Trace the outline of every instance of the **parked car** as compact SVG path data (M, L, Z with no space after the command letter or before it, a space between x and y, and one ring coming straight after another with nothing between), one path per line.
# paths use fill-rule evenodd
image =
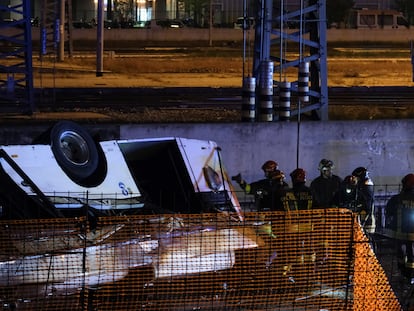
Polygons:
M185 26L183 22L180 20L164 19L166 20L156 20L156 23L157 25L162 27L163 28L182 28Z
M72 24L73 28L80 29L84 28L85 29L90 29L94 27L95 26L91 23L93 22L89 22L81 20L76 20L78 21L72 21Z
M132 24L132 28L149 28L150 24L150 21L137 21Z

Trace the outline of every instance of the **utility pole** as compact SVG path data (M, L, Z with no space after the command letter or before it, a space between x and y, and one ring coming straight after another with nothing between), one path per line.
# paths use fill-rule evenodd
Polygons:
M209 45L211 48L212 44L212 38L213 22L213 12L212 5L213 7L212 1L214 0L210 0L209 5Z
M60 21L59 26L59 39L58 46L59 44L58 56L58 60L61 62L65 61L64 60L64 53L65 39L64 35L65 35L64 29L65 31L65 22L66 24L65 17L65 1L67 0L60 0L59 3L60 12L59 17Z
M103 17L104 13L104 0L98 0L97 29L97 40L96 61L96 76L99 77L103 76L103 58L104 36L104 21Z

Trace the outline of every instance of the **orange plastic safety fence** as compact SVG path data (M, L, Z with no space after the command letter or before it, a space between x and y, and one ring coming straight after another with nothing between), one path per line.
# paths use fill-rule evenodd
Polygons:
M291 212L247 213L243 222L229 214L163 215L116 217L100 218L96 224L82 218L0 222L3 229L0 236L0 296L3 306L22 310L232 310L400 310L399 304L354 217L349 211L340 209Z
M379 262L367 238L364 234L357 222L355 222L355 244L354 281L354 310L377 310L381 311L398 310L402 309L391 287L382 267Z
M0 297L3 309L18 310L80 310L88 292L77 290L82 287L82 282L85 271L83 264L84 260L81 255L85 247L85 235L89 230L84 219L50 219L48 220L6 221L0 222L2 230L0 232ZM74 290L69 290L68 282L69 282ZM73 278L70 281L69 276L78 276Z

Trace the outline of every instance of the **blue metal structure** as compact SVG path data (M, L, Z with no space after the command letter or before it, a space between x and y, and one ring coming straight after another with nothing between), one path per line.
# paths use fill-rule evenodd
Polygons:
M47 55L55 58L56 56L58 46L57 45L59 41L59 29L60 25L59 14L60 9L59 2L54 0L42 0L41 5L40 32L40 57L42 58Z
M322 120L328 120L328 97L327 76L326 13L326 0L300 0L299 10L289 12L285 11L284 0L280 0L279 8L272 0L260 0L257 9L254 50L253 75L256 81L260 81L260 67L263 62L274 61L274 86L278 89L279 83L284 82L289 68L299 68L301 63L309 63L309 101L292 104L291 116L298 115L302 113L310 112L315 119ZM298 81L291 81L291 90L294 95L298 93ZM279 77L275 78L279 72Z
M2 14L0 18L0 103L2 112L14 112L32 114L35 109L33 90L32 51L31 26L30 5L30 1L21 0L21 2L17 1L10 5L0 5L0 11Z

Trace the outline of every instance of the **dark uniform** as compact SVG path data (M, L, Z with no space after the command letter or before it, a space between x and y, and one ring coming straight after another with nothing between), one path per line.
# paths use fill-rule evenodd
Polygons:
M356 184L355 210L359 215L360 221L362 226L367 233L374 233L375 231L374 201L374 186L373 182L369 176L367 169L364 167L358 167L352 172L352 176L355 178Z
M306 181L306 173L302 168L297 168L290 174L292 181L292 188L288 189L282 199L284 208L286 211L303 210L312 209L312 193L309 187L305 185Z
M351 175L346 176L341 184L339 189L335 195L333 201L333 206L341 208L346 208L356 212L358 209L357 207L358 203L356 202L357 194L356 179Z
M288 188L288 184L284 180L284 176L282 171L276 171L274 178L268 178L257 181L250 184L246 184L245 190L247 194L252 194L255 196L256 206L258 211L264 211L283 210L283 205L281 199L285 194L285 193Z
M283 205L281 199L288 187L287 183L284 180L284 173L278 169L278 165L275 161L269 160L262 165L262 169L264 172L266 178L250 183L246 183L242 178L240 174L232 177L247 194L253 194L255 197L256 207L258 211L273 210L283 210Z
M414 174L407 174L402 180L402 191L398 194L391 197L386 206L385 211L385 230L387 236L396 239L397 243L398 263L400 267L406 272L406 271L410 272L411 277L413 276L414 266L414 228L413 224L414 214Z
M333 200L333 205L340 208L347 208L349 209L358 215L358 219L361 225L367 233L375 233L374 200L374 185L370 177L369 177L367 169L363 167L359 167L353 171L351 175L346 176Z
M312 181L310 187L312 192L313 198L313 206L317 208L328 208L333 206L333 199L340 187L342 180L339 176L332 174L332 169L334 166L332 161L326 159L322 159L319 164L320 175Z
M316 260L320 258L320 254L318 246L313 239L308 239L313 230L313 226L312 219L302 211L312 209L312 194L309 187L305 186L306 180L306 172L300 168L296 168L290 175L292 183L292 187L288 190L283 198L285 213L285 226L284 230L286 235L286 240L291 248L295 249L293 260L292 259L283 264L284 267L289 267L289 271L296 272L315 269ZM300 273L296 273L294 281L299 283L306 282L306 278L302 279ZM290 253L288 258L293 258Z

